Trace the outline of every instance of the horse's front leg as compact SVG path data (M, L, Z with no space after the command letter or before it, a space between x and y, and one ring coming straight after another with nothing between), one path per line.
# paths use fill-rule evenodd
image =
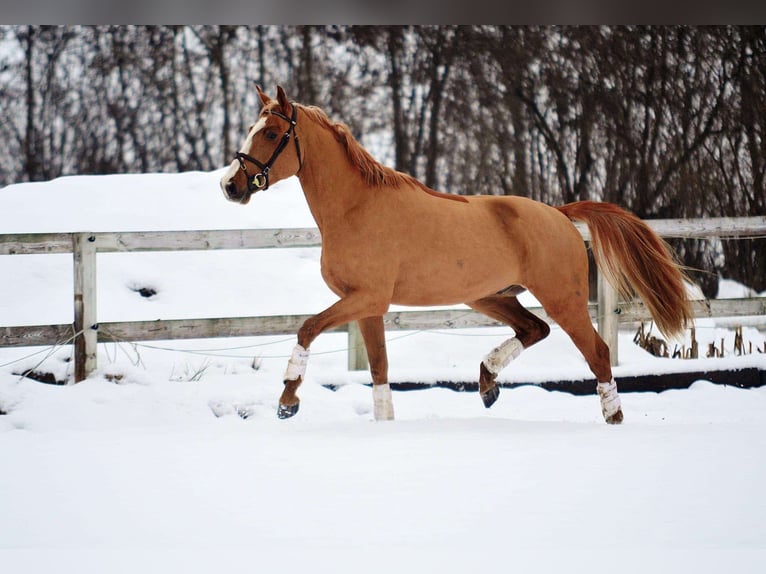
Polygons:
M284 378L284 389L279 400L278 416L283 419L291 417L298 412L300 401L296 393L305 376L305 372L309 356L309 348L311 344L318 335L327 330L361 318L376 316L381 316L387 311L389 302L378 297L374 294L356 291L343 298L324 311L306 320L298 331L298 342L288 363ZM362 332L364 337L364 328Z
M364 340L370 367L373 385L373 407L375 420L394 420L394 411L391 390L388 380L388 364L383 316L376 316L358 320L359 328Z

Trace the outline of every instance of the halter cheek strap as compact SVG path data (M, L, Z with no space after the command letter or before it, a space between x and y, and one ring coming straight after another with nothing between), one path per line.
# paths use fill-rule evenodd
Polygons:
M283 119L289 123L289 127L283 135L281 140L267 162L263 163L249 155L241 152L235 153L235 158L239 163L242 170L246 176L248 191L252 193L256 191L268 189L269 185L269 173L275 162L279 156L288 144L291 136L295 143L296 151L299 163L299 172L302 167L302 160L300 146L298 137L295 131L297 114L297 108L293 103L293 111L290 118L280 112L274 111L266 112ZM258 173L251 175L247 171L246 161L256 165L261 171Z

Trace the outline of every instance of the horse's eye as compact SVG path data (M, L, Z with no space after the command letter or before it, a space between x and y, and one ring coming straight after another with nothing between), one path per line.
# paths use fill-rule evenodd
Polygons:
M266 139L272 141L276 139L277 137L277 133L273 131L270 130L266 132L265 131L265 135Z

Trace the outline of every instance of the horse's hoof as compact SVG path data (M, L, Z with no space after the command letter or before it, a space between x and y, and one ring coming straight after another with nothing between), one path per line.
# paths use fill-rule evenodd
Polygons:
M623 413L621 409L618 409L614 414L609 417L605 419L607 424L621 424L623 421Z
M300 403L298 402L293 405L284 405L280 403L278 408L277 415L279 419L285 419L289 418L293 416L298 412Z
M499 386L495 385L485 392L480 394L485 408L490 408L496 401L499 395Z

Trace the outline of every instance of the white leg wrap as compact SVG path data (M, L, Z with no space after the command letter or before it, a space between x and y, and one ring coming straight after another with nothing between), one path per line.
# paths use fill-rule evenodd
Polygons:
M485 366L492 374L496 375L512 361L520 355L524 348L518 338L514 337L507 340L497 347L492 350L485 358L483 362Z
M621 409L621 403L616 384L613 378L610 382L598 383L597 386L597 391L600 398L603 415L605 419L609 419L611 417Z
M288 362L287 368L284 377L284 381L295 381L300 377L304 377L309 356L309 350L305 349L297 343Z
M391 389L389 383L383 384L373 384L373 393L374 417L376 421L387 420L394 420L394 413Z

